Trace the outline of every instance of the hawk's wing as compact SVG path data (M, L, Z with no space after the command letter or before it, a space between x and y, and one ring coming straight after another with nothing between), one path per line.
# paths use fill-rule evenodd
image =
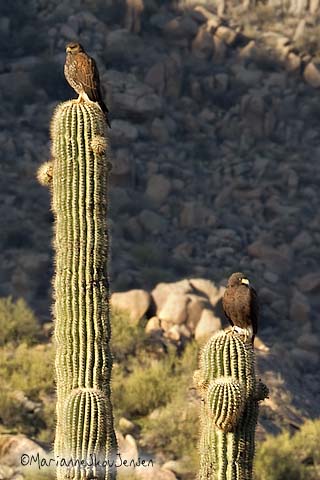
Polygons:
M101 92L99 73L94 58L89 57L86 53L82 52L77 54L75 59L76 63L76 69L77 83L81 84L84 91L88 96L91 101L98 102L99 104L103 102Z
M231 326L235 325L234 324L230 317L229 308L230 301L229 298L229 292L228 288L227 288L222 298L222 305L224 313Z

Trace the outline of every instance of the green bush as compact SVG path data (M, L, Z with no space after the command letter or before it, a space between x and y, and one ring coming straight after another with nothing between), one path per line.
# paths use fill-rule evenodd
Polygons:
M39 332L40 328L38 323L34 314L23 299L18 299L15 303L11 297L0 298L0 329L1 333L0 340L0 347L10 342L17 344L23 341L29 344L34 343Z
M112 332L111 345L112 353L116 361L124 361L129 356L135 355L136 352L144 345L146 337L143 327L139 325L137 326L131 324L127 314L113 309L111 317Z
M186 389L192 386L192 375L196 365L197 357L197 347L195 343L188 346L184 353L181 357L177 357L174 349L161 357L157 359L149 352L144 349L136 351L136 356L131 358L124 364L117 364L114 366L112 387L113 391L113 401L115 409L119 416L124 416L132 418L136 417L138 418L147 415L155 409L169 403L178 391L185 393Z
M173 387L169 402L151 415L141 420L143 442L145 446L154 450L161 450L169 458L179 459L183 458L186 460L185 467L186 471L196 472L198 456L197 453L197 447L199 431L199 403L195 401L193 393L193 373L197 366L198 352L198 346L195 341L186 346L186 348L181 356L174 359L172 377Z
M255 464L256 480L315 480L320 478L320 453L319 449L320 421L307 421L296 434L291 436L287 431L277 436L268 436L266 440L258 446Z
M199 432L198 433L199 415L199 408L197 403L188 400L187 391L182 391L172 399L170 403L160 409L149 419L143 419L142 426L143 442L145 446L154 450L163 452L167 458L187 458L186 470L197 471L197 447Z
M54 419L52 404L54 404L54 384L53 349L51 345L39 345L32 347L28 347L24 342L16 348L12 345L0 348L0 383L2 387L0 391L0 402L1 422L6 430L17 430L30 435L38 435L42 430L46 430L52 427ZM48 432L43 436L43 440L52 441L52 434ZM35 408L30 408L30 403L34 402Z
M113 374L113 381L112 385L113 393L113 402L116 410L119 414L130 418L143 416L149 414L151 411L168 402L174 389L174 385L175 381L172 374L172 366L171 359L161 360L163 361L153 359L149 361L147 359L142 365L138 359L133 359L127 369L123 369L119 366L115 366Z

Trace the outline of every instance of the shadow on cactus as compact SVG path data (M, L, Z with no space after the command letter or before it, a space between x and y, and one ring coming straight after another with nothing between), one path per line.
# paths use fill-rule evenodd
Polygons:
M200 455L200 471L198 476L199 480L253 480L253 462L255 447L255 431L258 415L259 401L267 397L268 393L267 387L255 378L254 355L251 343L244 342L238 334L219 332L210 339L203 349L200 356L200 368L194 373L194 382L202 400L200 420L201 420L201 428L199 445Z

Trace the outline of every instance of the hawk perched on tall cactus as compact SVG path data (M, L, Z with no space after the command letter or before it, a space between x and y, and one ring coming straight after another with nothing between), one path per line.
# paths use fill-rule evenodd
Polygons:
M257 294L255 290L250 285L250 283L243 273L238 272L231 275L228 281L227 287L222 300L223 309L226 317L232 326L234 331L244 335L245 339L251 338L253 345L255 334L256 336L258 328L259 304Z
M80 102L84 100L98 103L103 113L104 113L107 125L111 128L108 116L109 111L102 98L99 74L95 60L87 54L81 44L73 42L66 45L66 59L64 69L65 78L69 84L79 95L78 101Z

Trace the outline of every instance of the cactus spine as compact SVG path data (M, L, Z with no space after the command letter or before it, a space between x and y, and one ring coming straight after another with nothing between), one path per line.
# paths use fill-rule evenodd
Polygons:
M72 466L57 468L57 479L115 479L114 469L105 464L107 459L111 464L116 452L116 447L110 391L112 360L109 348L110 332L108 271L107 190L108 170L106 128L103 114L95 104L70 101L59 106L54 114L51 126L52 146L52 164L48 167L52 177L52 204L55 217L55 263L54 294L55 298L54 311L55 321L57 404L57 423L55 445L56 458L72 460ZM88 465L79 465L84 460ZM97 465L98 459L102 465Z
M255 374L253 349L251 343L246 343L236 334L220 332L210 339L201 352L200 361L200 369L195 372L194 380L202 400L200 419L201 427L199 447L200 451L200 465L199 480L252 480L255 443L254 444L255 431L258 415L258 402L268 396L267 386L256 380Z

